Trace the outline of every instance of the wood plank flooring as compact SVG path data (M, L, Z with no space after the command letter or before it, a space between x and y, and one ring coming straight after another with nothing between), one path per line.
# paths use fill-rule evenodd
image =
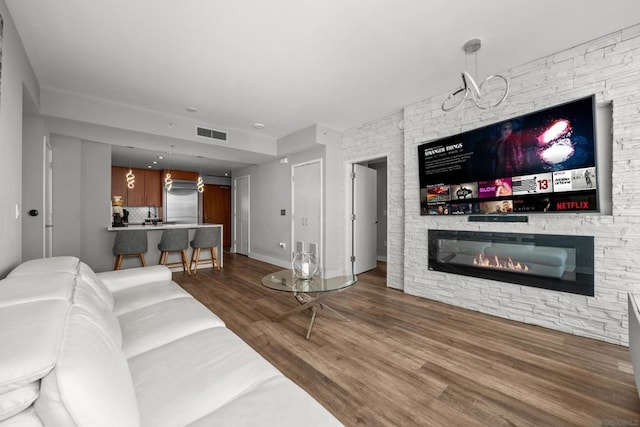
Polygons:
M320 310L309 342L305 338L310 312L297 314L281 322L272 322L274 317L298 305L291 294L267 289L260 284L263 276L282 268L226 252L222 272L203 269L191 278L180 272L173 275L174 280L224 320L226 325L286 375L312 395L347 426L640 426L640 400L634 384L628 348L507 320L408 295L386 287L385 263L380 263L376 270L360 275L356 285L328 300L328 304L350 319L346 322L328 310Z

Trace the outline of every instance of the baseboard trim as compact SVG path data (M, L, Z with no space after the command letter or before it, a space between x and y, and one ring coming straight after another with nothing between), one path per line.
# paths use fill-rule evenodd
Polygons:
M387 262L387 257L385 256L377 256L377 261L386 262Z
M290 269L291 267L291 263L287 261L282 260L267 256L254 253L249 253L249 257L253 259L275 265L286 269Z

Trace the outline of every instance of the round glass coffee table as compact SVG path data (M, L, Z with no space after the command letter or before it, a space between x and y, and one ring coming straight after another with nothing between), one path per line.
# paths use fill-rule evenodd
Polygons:
M332 277L333 278L323 278L316 276L306 279L296 276L292 270L282 270L263 277L261 281L264 286L274 290L292 293L295 298L300 304L300 306L286 312L275 318L274 321L281 321L296 313L298 313L308 309L312 309L312 318L305 339L309 339L316 316L318 306L329 309L345 320L350 320L330 307L326 305L325 300L334 295L354 285L357 281L357 276L353 275Z

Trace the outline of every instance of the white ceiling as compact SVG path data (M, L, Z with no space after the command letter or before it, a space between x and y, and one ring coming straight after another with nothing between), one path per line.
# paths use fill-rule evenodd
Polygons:
M400 110L404 106L457 87L466 60L462 45L471 38L480 38L483 45L477 56L480 76L500 72L640 22L640 1L636 0L369 0L249 0L224 1L202 0L177 1L161 0L6 0L41 87L116 101L175 116L186 116L225 130L233 129L278 138L315 123L342 131ZM260 131L251 126L258 121L266 126ZM186 113L186 106L197 107L197 113Z

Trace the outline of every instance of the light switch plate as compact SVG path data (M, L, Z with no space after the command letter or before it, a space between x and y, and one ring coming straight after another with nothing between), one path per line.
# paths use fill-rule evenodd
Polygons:
M20 217L20 209L19 204L16 204L15 207L15 217L17 221Z

